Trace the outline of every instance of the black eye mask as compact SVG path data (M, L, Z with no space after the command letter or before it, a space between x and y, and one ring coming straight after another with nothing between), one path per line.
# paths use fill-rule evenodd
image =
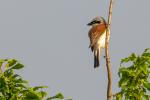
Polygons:
M90 23L95 24L99 24L101 22L99 21L93 21Z
M99 24L101 22L99 21L95 21L97 20L91 22L87 25Z

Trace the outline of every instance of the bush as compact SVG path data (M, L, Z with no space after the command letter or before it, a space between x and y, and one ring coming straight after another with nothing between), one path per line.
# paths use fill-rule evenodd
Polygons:
M121 60L121 62L119 72L118 74L120 78L119 85L119 86L121 89L121 91L120 92L116 94L116 100L122 100L124 98L126 100L149 100L150 98L150 94L147 92L150 91L150 79L149 81L150 75L150 49L146 49L142 54L143 55L138 56L135 54L134 53L132 54L128 57Z
M0 100L43 100L43 99L47 100L60 99L60 100L64 99L64 96L60 93L59 93L52 97L47 97L47 93L43 89L47 88L47 86L42 86L30 87L27 80L25 80L19 75L14 72L14 70L18 70L23 68L25 66L17 61L18 60L12 59L0 59Z

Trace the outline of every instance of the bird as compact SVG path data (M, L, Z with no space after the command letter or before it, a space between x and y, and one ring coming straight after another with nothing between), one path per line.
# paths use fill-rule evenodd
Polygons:
M91 22L86 25L91 26L91 28L88 33L89 39L90 39L90 43L89 48L91 48L91 51L94 52L94 68L95 68L99 67L100 63L100 59L101 49L104 48L105 48L105 42L106 36L107 24L104 18L100 16L96 17L91 21ZM108 38L109 40L109 37Z

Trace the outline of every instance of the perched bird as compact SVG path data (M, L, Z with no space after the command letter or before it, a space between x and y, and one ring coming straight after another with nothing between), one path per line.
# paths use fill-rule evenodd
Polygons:
M100 67L99 66L100 63L99 62L101 52L101 48L105 48L105 40L106 36L107 24L103 17L97 17L95 18L94 18L91 22L86 25L91 26L92 26L90 30L89 31L88 35L90 39L90 44L89 48L91 48L91 51L94 52L94 68Z

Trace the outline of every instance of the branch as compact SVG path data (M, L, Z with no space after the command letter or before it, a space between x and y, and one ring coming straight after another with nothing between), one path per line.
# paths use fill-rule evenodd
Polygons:
M113 97L112 92L112 74L110 64L109 48L109 43L110 31L108 30L110 30L112 15L112 11L113 1L115 0L110 0L109 10L108 19L108 24L106 32L106 37L105 44L106 44L105 48L106 62L107 72L108 76L108 80L107 93L107 100L112 100L112 95Z

